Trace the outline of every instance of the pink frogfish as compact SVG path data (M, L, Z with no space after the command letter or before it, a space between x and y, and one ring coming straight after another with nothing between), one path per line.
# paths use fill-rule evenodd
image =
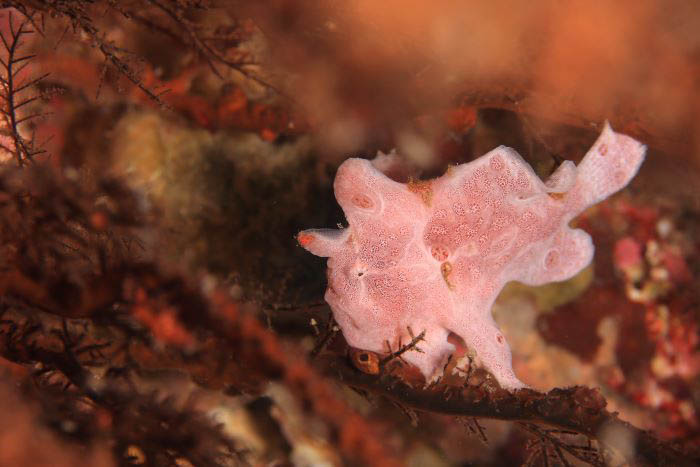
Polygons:
M395 155L380 155L372 161L350 157L339 167L334 183L335 195L346 216L349 226L342 229L310 229L298 233L298 243L316 256L327 257L328 286L325 297L349 345L381 354L410 340L409 332L425 334L420 350L403 353L404 359L418 368L428 381L439 376L455 347L447 340L451 332L462 338L481 365L493 375L502 387L511 390L526 386L514 374L510 347L491 315L492 304L506 283L513 280L532 285L568 280L592 262L594 248L591 237L582 230L569 228L569 222L585 209L624 188L636 174L644 158L646 147L632 138L613 131L607 123L599 137L578 166L565 160L544 183L514 149L502 146L473 161L449 169L443 176L432 180L398 183L383 173Z

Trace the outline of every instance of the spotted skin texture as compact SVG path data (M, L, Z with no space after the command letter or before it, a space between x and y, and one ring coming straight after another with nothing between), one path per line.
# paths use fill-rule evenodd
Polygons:
M387 352L386 341L396 350L400 342L410 342L409 329L416 334L425 331L425 341L419 345L423 352L405 352L404 359L418 367L428 381L440 374L454 347L447 339L450 333L458 334L475 354L479 363L494 375L502 387L513 390L525 386L513 373L510 347L491 316L492 304L506 283L513 280L534 285L569 279L592 262L594 247L588 233L567 226L578 213L625 187L637 172L645 156L645 146L631 138L614 132L607 123L601 135L578 166L567 161L544 183L514 150L501 146L472 162L450 168L444 176L428 181L399 183L387 177L369 160L351 158L339 167L334 184L335 195L350 224L346 229L309 229L298 234L299 244L317 256L328 257L328 287L325 297L349 345L378 353Z

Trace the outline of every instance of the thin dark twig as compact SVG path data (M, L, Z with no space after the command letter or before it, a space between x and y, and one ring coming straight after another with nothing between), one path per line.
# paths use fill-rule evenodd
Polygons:
M293 98L269 82L265 80L245 69L245 67L252 64L229 60L223 53L206 43L208 42L202 39L195 29L192 23L185 17L181 8L171 8L156 0L147 0L152 4L156 6L172 19L178 26L182 27L190 38L193 46L200 52L207 64L214 74L221 78L223 76L218 69L215 62L217 62L239 73L245 77L289 100L295 102Z
M405 353L410 350L414 350L419 352L423 352L416 346L419 342L423 341L426 333L425 330L418 335L412 338L412 339L409 343L405 345L400 347L397 351L391 353L382 359L380 361L380 366L382 366L397 358L399 358ZM409 329L409 333L412 334L410 331Z
M101 36L99 30L93 25L89 16L71 4L56 3L51 6L52 10L60 14L69 19L75 29L79 29L87 35L102 54L106 61L112 65L119 73L127 78L131 83L137 87L151 99L165 109L171 109L168 105L159 98L153 91L143 84L142 80L137 75L116 53L125 51L114 45L109 43Z
M310 359L314 359L321 351L323 351L339 331L339 329L336 325L335 321L332 315L329 318L325 331L321 338L319 339L314 347L311 351L309 355Z
M567 430L546 429L532 423L519 422L518 425L524 429L537 437L536 442L541 446L543 456L548 457L549 450L554 454L561 464L567 467L572 465L570 461L565 457L564 451L575 458L588 464L597 467L601 467L606 464L599 451L590 445L590 438L587 438L588 442L588 446L580 446L562 441L559 437L562 435L575 436L580 434Z

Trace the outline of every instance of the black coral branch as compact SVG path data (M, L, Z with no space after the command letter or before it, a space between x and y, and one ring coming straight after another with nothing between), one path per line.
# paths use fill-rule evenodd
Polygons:
M20 166L45 151L36 145L33 136L27 137L24 127L26 123L43 115L39 112L33 112L28 105L41 98L41 94L37 92L32 92L37 84L47 77L48 73L33 77L29 72L28 66L35 56L31 54L23 55L22 50L28 36L35 33L31 17L13 14L13 10L8 10L6 19L7 28L0 28L0 35L1 45L4 53L0 57L1 72L0 81L0 96L2 103L0 110L3 122L0 139L0 147L15 158Z

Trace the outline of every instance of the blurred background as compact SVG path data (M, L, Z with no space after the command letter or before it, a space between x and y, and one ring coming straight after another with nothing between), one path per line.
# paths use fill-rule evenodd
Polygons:
M573 221L594 237L594 263L572 280L533 289L510 283L499 297L493 313L513 349L515 373L537 391L579 385L594 387L607 399L607 409L664 441L697 450L700 432L700 3L681 1L255 1L131 0L123 2L52 1L1 2L3 122L0 130L0 202L3 208L0 265L0 406L12 412L0 422L0 465L363 465L353 458L326 412L299 396L287 370L258 370L260 355L272 355L261 336L242 350L215 331L200 302L222 293L287 353L300 355L309 372L328 374L331 398L382 433L377 441L407 465L612 465L636 454L629 432L596 433L598 456L556 454L555 446L581 446L580 433L543 433L538 425L423 411L343 382L328 372L325 360L348 362L347 347L324 302L325 261L304 251L295 243L298 230L347 223L331 192L336 167L348 157L369 157L394 150L423 178L441 175L448 166L471 161L500 144L514 147L545 179L564 159L579 162L608 120L615 129L648 145L648 154L639 174L626 189ZM12 448L38 445L55 455L43 459L36 449ZM176 290L192 290L186 301Z

